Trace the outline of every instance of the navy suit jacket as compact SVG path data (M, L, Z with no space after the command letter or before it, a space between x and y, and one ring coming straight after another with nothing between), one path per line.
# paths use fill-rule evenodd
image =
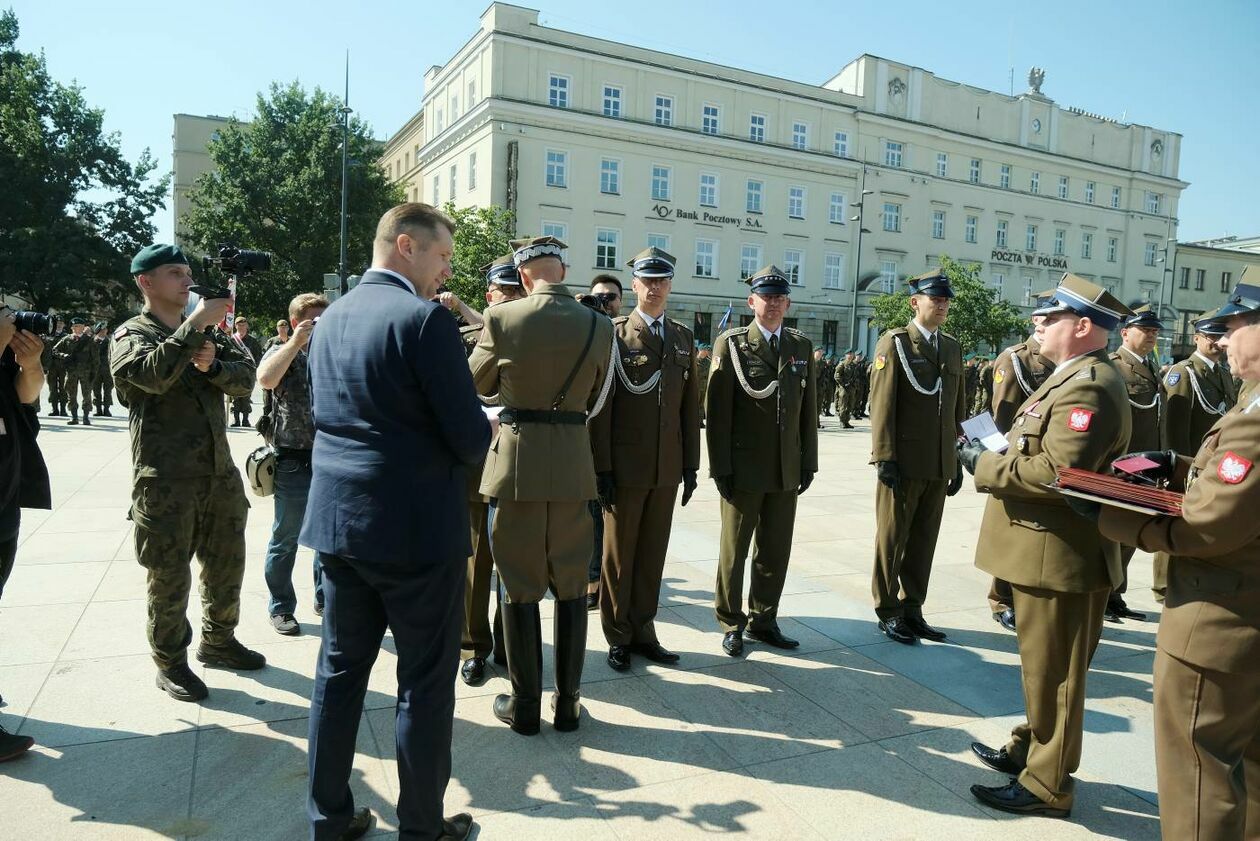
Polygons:
M484 460L492 432L477 398L454 317L442 306L415 296L401 281L385 273L369 270L356 288L330 306L318 322L309 346L308 361L316 433L312 456L312 481L300 542L316 551L393 566L417 566L466 558L471 553L465 469Z

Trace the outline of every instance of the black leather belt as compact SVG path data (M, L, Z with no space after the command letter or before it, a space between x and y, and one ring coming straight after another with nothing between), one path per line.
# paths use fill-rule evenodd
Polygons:
M504 408L499 415L500 422L515 427L522 423L533 423L557 425L585 425L587 417L585 412L551 410L531 410Z

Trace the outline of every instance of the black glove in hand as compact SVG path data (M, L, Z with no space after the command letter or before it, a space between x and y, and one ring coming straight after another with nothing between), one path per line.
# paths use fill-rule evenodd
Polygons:
M596 479L597 481L597 493L599 502L602 509L611 513L615 504L615 484L612 472L597 473Z
M698 487L697 470L693 469L685 469L683 472L683 492L681 505L685 507Z
M1075 496L1064 495L1064 500L1072 511L1082 517L1094 523L1098 522L1102 507L1101 503L1083 499Z
M731 503L734 491L733 484L733 476L727 475L713 478L717 489L723 500Z
M1112 467L1112 473L1121 478L1132 481L1134 476L1140 476L1152 479L1172 479L1176 470L1177 462L1177 453L1172 450L1164 450L1160 451L1142 451L1127 453L1115 461L1121 461L1132 458L1141 457L1154 461L1157 466L1139 471L1135 474L1122 471Z
M963 468L961 458L956 464L956 475L949 483L947 487L947 496L951 497L957 494L961 488L963 483Z
M804 493L811 485L815 475L813 472L802 473L800 483L798 489L798 496Z
M879 481L895 493L899 490L900 474L898 464L894 461L881 461L877 463L877 474Z
M958 457L961 465L966 469L967 473L974 476L977 462L979 458L987 449L978 440L974 438L964 443L959 443L958 448Z

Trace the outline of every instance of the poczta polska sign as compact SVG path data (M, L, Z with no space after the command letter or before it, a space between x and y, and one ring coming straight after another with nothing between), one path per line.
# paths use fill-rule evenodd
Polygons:
M994 249L991 253L990 261L1015 265L1023 265L1064 271L1068 271L1068 263L1066 258L1062 256L1052 256L1034 253L1026 253L1000 249Z
M734 227L760 230L764 227L757 218L749 217L740 218L725 215L713 214L706 211L676 209L658 203L651 209L659 218L695 221L721 225L733 225Z

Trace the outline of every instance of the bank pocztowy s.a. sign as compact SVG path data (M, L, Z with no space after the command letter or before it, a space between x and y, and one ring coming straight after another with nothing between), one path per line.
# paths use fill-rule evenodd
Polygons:
M663 219L673 218L679 220L688 220L720 225L732 225L738 228L762 229L761 221L753 217L740 218L724 215L713 214L706 211L676 209L660 204L655 204L651 210L658 216Z
M1000 249L994 249L991 253L990 261L1015 265L1023 265L1064 271L1068 271L1068 263L1066 257L1060 256L1051 256L1042 254L1018 252Z

